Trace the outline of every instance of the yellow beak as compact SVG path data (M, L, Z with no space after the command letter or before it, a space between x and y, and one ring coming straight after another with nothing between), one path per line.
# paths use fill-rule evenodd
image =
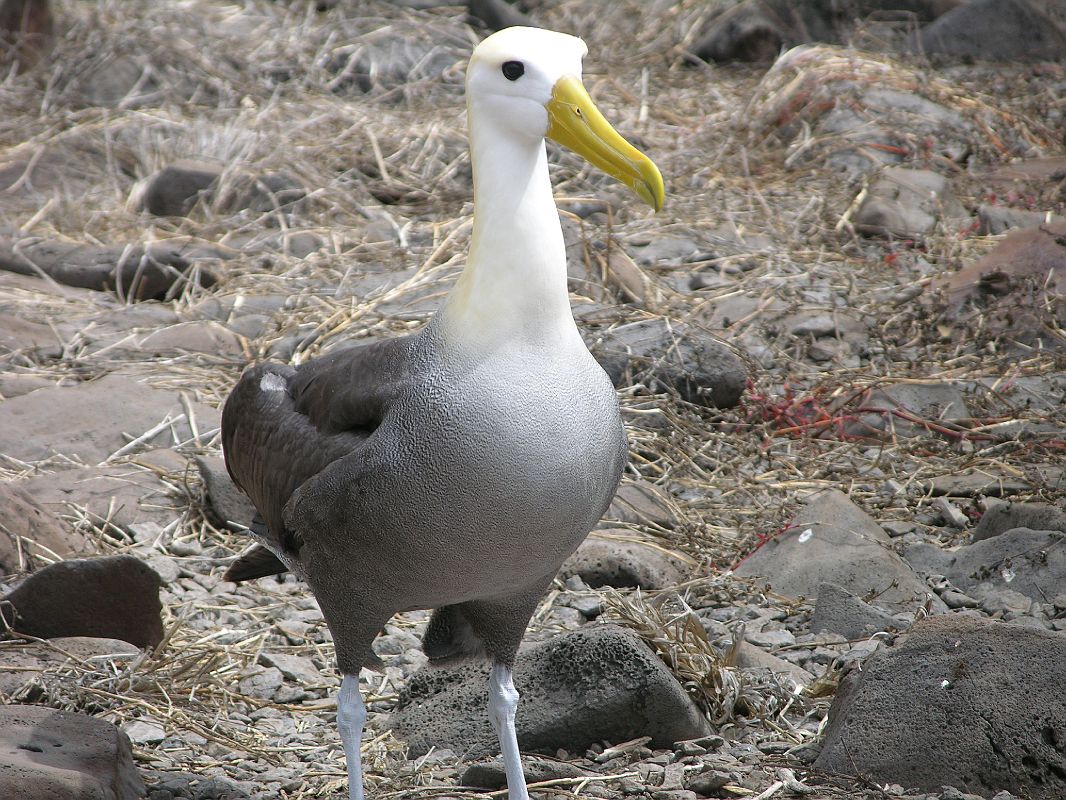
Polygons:
M549 118L547 137L571 149L584 157L591 163L631 188L639 197L658 211L662 208L665 196L664 183L660 172L653 162L619 135L598 110L579 79L573 76L564 76L557 81L547 107Z

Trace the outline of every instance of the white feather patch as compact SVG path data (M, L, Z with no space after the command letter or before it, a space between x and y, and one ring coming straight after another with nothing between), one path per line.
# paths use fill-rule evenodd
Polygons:
M260 383L260 390L266 392L283 392L287 390L287 385L285 379L281 376L274 373L267 373L262 376Z

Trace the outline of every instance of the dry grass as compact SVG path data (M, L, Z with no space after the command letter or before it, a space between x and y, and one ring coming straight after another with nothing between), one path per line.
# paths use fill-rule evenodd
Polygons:
M583 34L591 47L586 84L618 129L644 141L667 178L669 202L662 216L648 215L573 155L552 152L557 196L564 210L588 198L608 198L611 214L563 221L575 252L594 253L596 242L627 250L652 234L692 237L708 252L699 262L645 266L646 305L614 303L615 286L574 280L574 300L608 326L657 315L698 320L752 355L753 383L740 408L718 412L636 388L620 393L632 449L629 471L670 491L681 516L677 526L634 525L635 532L710 569L724 568L785 526L797 496L812 488L839 487L881 518L913 519L931 501L930 481L970 470L1035 479L1023 496L1062 497L1037 477L1061 464L1066 411L1029 401L1023 379L1062 371L1059 353L996 351L936 335L926 308L900 296L988 250L995 240L942 229L919 249L863 241L840 223L861 183L818 168L814 155L841 142L799 136L789 151L765 129L787 107L799 125L806 105L841 81L927 87L931 98L970 120L976 161L986 164L1047 141L1031 95L984 97L955 77L926 81L927 72L820 48L821 71L760 73L746 68L682 67L684 46L714 4L660 0L606 4L550 0L538 12L546 25ZM247 359L272 356L301 361L343 341L406 332L423 324L460 270L471 226L470 184L461 101L462 61L475 39L456 8L409 14L386 2L363 2L318 14L311 3L171 4L55 2L64 25L53 62L1 81L0 163L19 163L38 192L7 192L0 206L0 227L48 238L115 244L188 235L237 248L235 259L209 266L223 278L212 291L190 288L167 305L181 319L201 319L207 306L275 301L265 333L246 339L244 358L181 354L144 364L133 354L87 347L79 330L121 317L129 309L104 295L13 287L0 291L0 312L54 327L64 350L58 358L18 358L11 370L53 382L91 379L119 368L137 368L153 383L218 407ZM303 783L286 791L289 798L325 797L345 783L328 687L309 687L309 701L273 705L242 693L237 684L265 649L308 655L330 675L333 648L319 619L300 640L281 635L272 623L284 609L308 610L301 588L290 582L228 590L212 574L245 540L205 519L199 477L190 471L162 476L186 511L160 537L164 547L195 541L202 555L178 557L182 585L199 595L167 598L167 640L155 651L129 661L70 662L20 697L101 714L118 722L152 718L178 739L136 753L151 768L253 779L249 764L303 764ZM705 577L673 597L609 596L611 615L646 638L716 723L747 722L798 742L810 734L796 725L810 702L783 687L746 677L710 644L688 606L759 599L753 587ZM219 195L245 170L290 172L313 190L292 212L236 213L206 202L182 218L149 218L127 204L138 182L165 163L190 156L232 164ZM974 419L949 427L927 419L924 436L859 438L842 433L866 387L908 380L952 380L974 388ZM363 744L373 795L390 798L443 793L441 766L403 761L401 745L383 734ZM868 349L815 364L807 357L810 343L786 333L789 315L834 309L847 318L878 321ZM134 89L104 108L86 104L86 80L99 71L131 70ZM394 37L428 40L411 83L397 88L388 79ZM69 519L94 534L106 552L129 548L106 522L74 508ZM335 67L347 58L365 59L377 84L366 93L345 87L354 73ZM303 259L266 240L314 234L325 246ZM39 464L4 464L5 480L65 467L61 459ZM372 708L387 708L399 670L371 686ZM218 454L218 440L207 431L181 454ZM715 311L740 298L748 305L724 326ZM271 709L296 720L297 732L279 735ZM698 271L705 288L689 292L686 281ZM1017 419L1042 428L1035 434L1018 433ZM420 618L400 616L397 625L417 628ZM603 267L590 256L586 265L594 277Z

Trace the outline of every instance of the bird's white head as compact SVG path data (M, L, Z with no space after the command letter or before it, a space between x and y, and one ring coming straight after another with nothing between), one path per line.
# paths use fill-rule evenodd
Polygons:
M512 137L540 140L547 137L573 150L625 184L657 211L663 205L664 191L662 177L654 163L622 138L600 113L581 83L582 59L587 52L586 44L577 37L538 28L510 27L489 36L473 51L467 74L467 100L471 114L492 120L492 127Z

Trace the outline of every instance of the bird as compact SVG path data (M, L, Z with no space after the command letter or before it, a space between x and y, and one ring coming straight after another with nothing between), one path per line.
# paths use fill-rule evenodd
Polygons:
M509 800L528 800L514 724L519 701L511 670L526 626L558 569L607 510L625 466L628 450L616 390L583 342L570 308L563 234L550 180L545 140L551 139L613 176L658 212L666 192L659 168L608 124L581 82L585 43L578 37L538 28L511 27L488 36L471 52L465 86L474 194L472 229L466 265L430 321L412 334L339 348L295 366L265 362L246 367L224 404L221 439L228 472L257 508L249 532L255 544L230 564L224 578L237 582L289 571L308 584L332 633L341 680L336 717L347 765L350 800L364 800L360 743L367 714L357 682L362 669L381 667L371 643L394 613L433 609L421 645L432 664L479 657L491 659L488 714L501 743Z

